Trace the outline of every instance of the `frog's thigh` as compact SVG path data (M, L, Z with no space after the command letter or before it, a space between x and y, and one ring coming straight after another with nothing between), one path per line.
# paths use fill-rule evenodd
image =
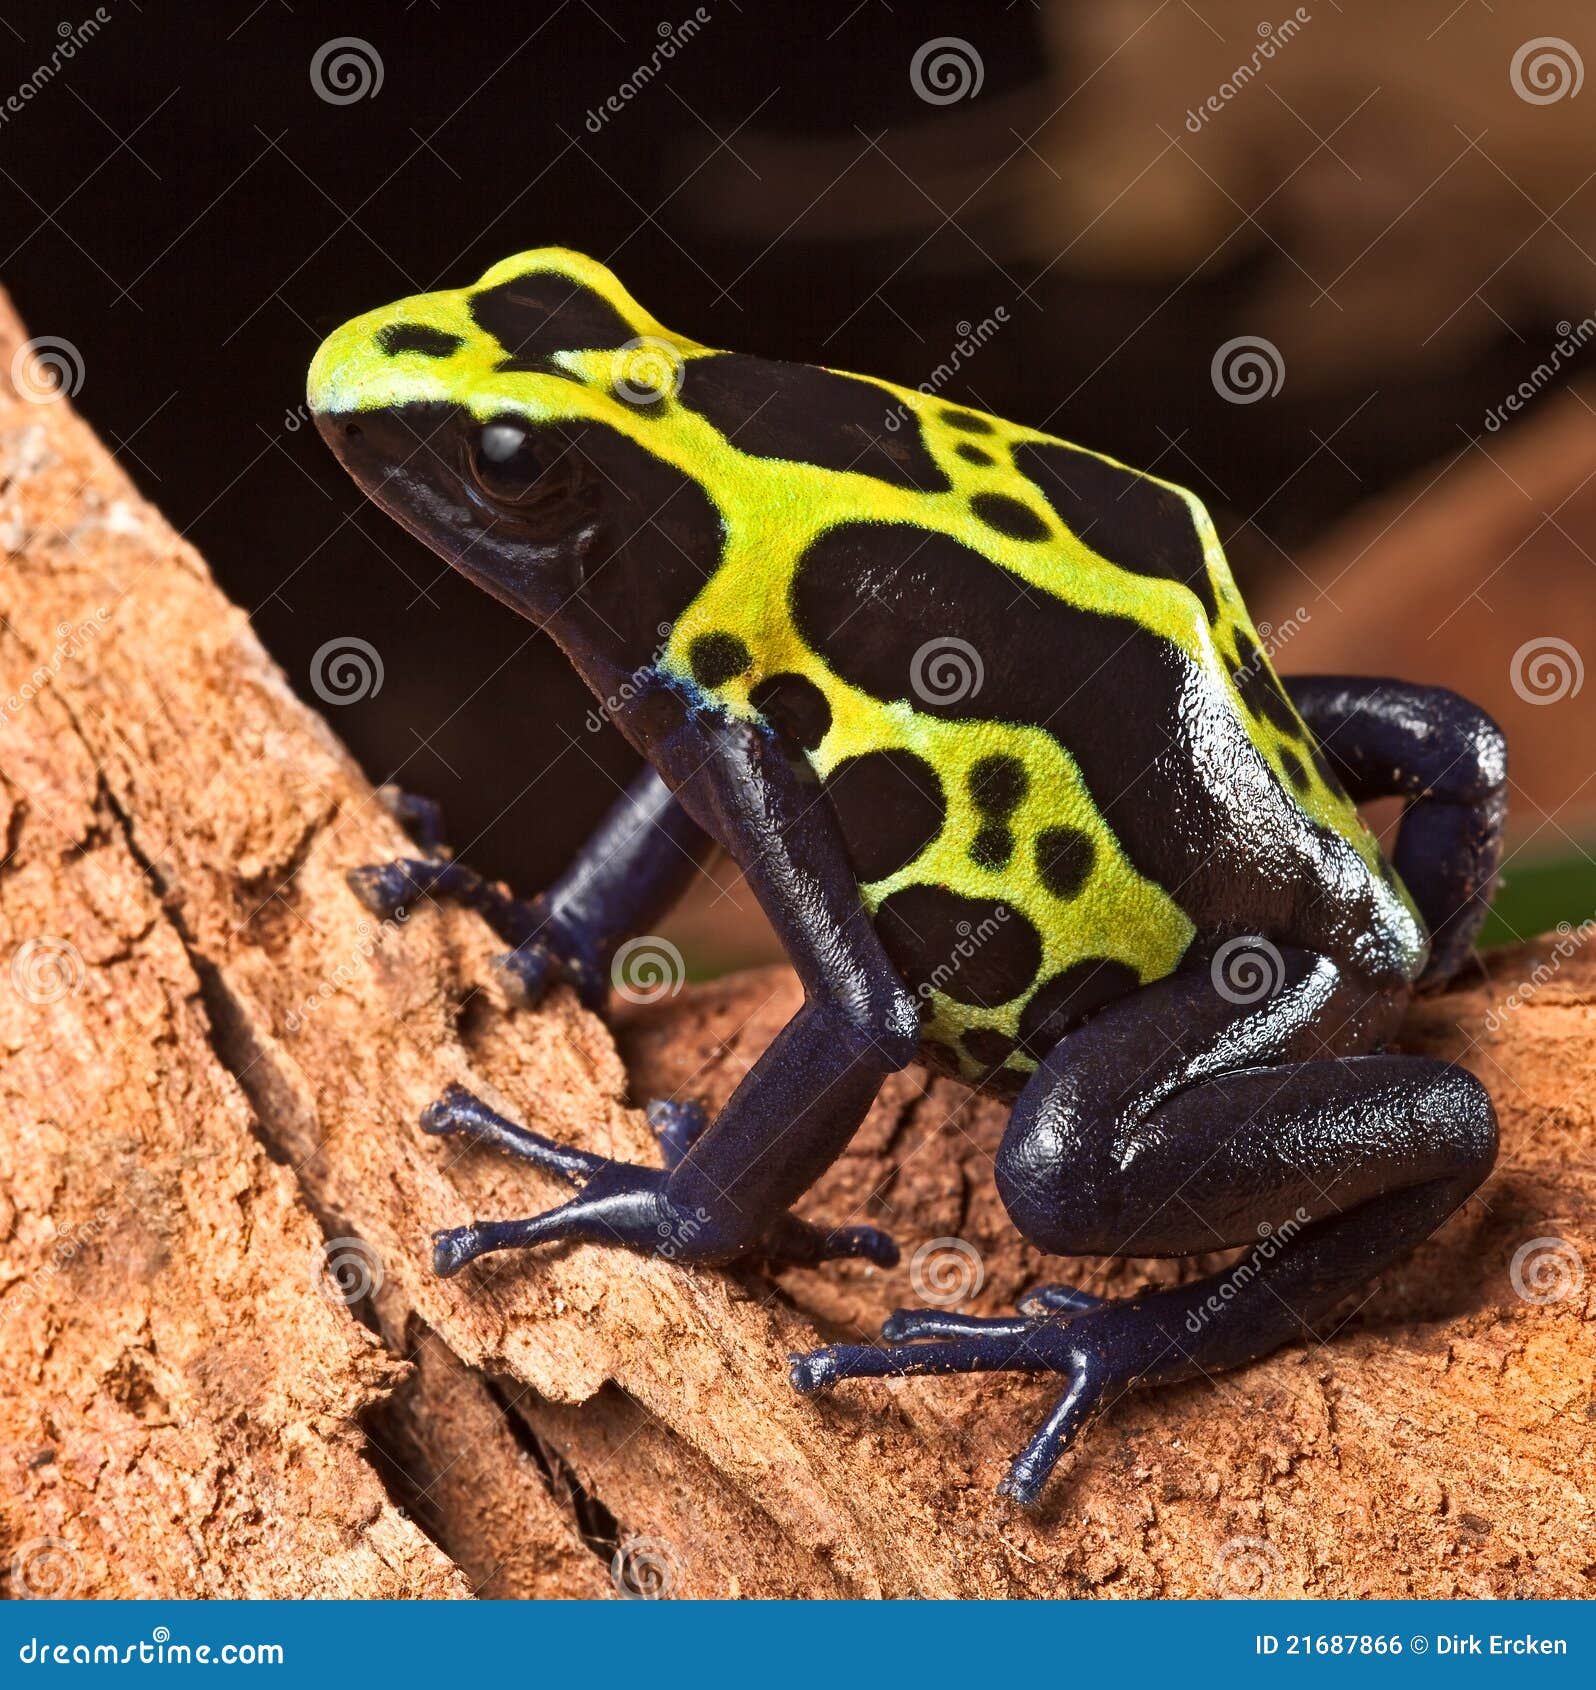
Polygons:
M1489 1099L1472 1075L1452 1065L1420 1057L1362 1055L1386 1030L1368 1016L1369 993L1351 987L1327 959L1285 949L1270 991L1256 1002L1236 1003L1223 973L1194 967L1115 1002L1058 1043L1017 1100L996 1163L997 1184L1011 1216L1027 1237L1054 1254L1184 1255L1255 1242L1270 1231L1342 1215L1380 1195L1443 1183L1459 1186L1454 1203L1485 1178L1495 1156L1495 1122Z

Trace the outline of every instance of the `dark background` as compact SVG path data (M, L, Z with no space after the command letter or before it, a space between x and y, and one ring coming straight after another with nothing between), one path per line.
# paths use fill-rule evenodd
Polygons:
M1526 326L1558 311L1514 302L1442 370L1385 367L1373 405L1366 377L1288 384L1270 405L1229 405L1214 391L1208 364L1236 309L1294 263L1290 226L1219 248L1178 275L1093 275L1012 247L990 183L1007 181L1032 125L1093 78L1095 61L1070 43L1066 5L717 4L695 38L594 135L584 122L693 7L569 0L563 6L246 4L110 6L111 20L0 134L0 275L34 334L63 336L80 349L86 375L77 401L143 489L197 547L306 696L311 655L331 637L356 634L381 652L387 680L380 695L330 714L371 774L441 799L456 843L482 866L534 887L558 867L629 769L620 741L582 728L591 701L556 653L366 506L301 420L303 373L319 338L349 316L410 292L464 283L507 254L542 244L570 244L603 259L661 320L705 342L919 381L971 323L1004 306L1010 320L948 391L1189 482L1209 499L1248 591L1348 509L1455 446L1460 415L1474 419L1517 378ZM985 78L973 111L946 120L913 91L908 65L921 42L947 33L978 46ZM376 96L339 106L317 96L308 67L332 36L362 37L380 54L384 77ZM67 10L7 7L0 40L9 88L48 54ZM1057 252L1067 258L1075 232L1061 218Z

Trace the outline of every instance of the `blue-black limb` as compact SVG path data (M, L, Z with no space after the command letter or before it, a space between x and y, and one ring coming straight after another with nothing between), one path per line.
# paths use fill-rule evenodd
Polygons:
M1365 677L1317 676L1286 679L1286 690L1352 798L1358 802L1381 797L1407 798L1392 864L1409 889L1431 935L1431 953L1421 984L1435 986L1450 978L1467 958L1484 920L1500 860L1506 812L1507 747L1501 730L1482 710L1447 689Z
M880 1343L832 1346L792 1358L792 1382L803 1392L817 1392L849 1378L1002 1370L1063 1374L1069 1383L1001 1486L1020 1502L1034 1502L1059 1456L1087 1421L1132 1386L1179 1382L1239 1366L1299 1337L1322 1342L1337 1304L1397 1256L1429 1235L1485 1178L1496 1155L1495 1119L1484 1088L1463 1069L1425 1057L1366 1054L1389 1030L1385 1017L1369 1012L1370 998L1326 959L1286 949L1275 988L1263 1001L1237 1005L1204 967L1192 968L1110 1005L1060 1042L1031 1078L1016 1105L996 1162L996 1181L1010 1215L1032 1241L1058 1255L1187 1255L1247 1244L1252 1249L1236 1267L1176 1288L1104 1304L1064 1287L1029 1295L1018 1318L987 1320L932 1311L894 1313Z
M571 984L588 1007L601 1008L608 992L611 959L624 940L656 921L674 903L711 847L709 839L675 802L668 787L652 769L645 769L610 809L566 871L544 894L522 901L458 862L442 858L403 859L353 870L348 879L367 906L386 917L427 897L450 899L478 911L512 951L497 962L502 975L522 1001L535 1002L557 980Z
M437 1269L448 1274L484 1251L559 1240L601 1241L690 1262L721 1262L752 1256L787 1265L806 1265L839 1256L862 1256L887 1265L897 1258L887 1235L865 1225L826 1231L795 1219L789 1208L841 1152L871 1104L884 1077L912 1061L919 1043L917 1004L892 968L865 913L832 815L765 731L744 723L700 717L683 721L666 755L680 773L680 800L710 837L733 854L784 942L807 992L805 1002L706 1128L681 1115L656 1121L668 1166L660 1170L598 1159L577 1168L583 1189L565 1206L530 1220L473 1225L437 1237ZM453 1127L554 1167L542 1142L467 1114Z

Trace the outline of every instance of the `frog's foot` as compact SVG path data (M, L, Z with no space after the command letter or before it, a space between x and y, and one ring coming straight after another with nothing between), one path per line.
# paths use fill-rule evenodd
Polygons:
M1136 1380L1132 1357L1145 1350L1147 1313L1132 1302L1111 1303L1066 1286L1046 1286L1028 1293L1015 1316L978 1317L931 1309L895 1311L882 1328L884 1344L830 1346L790 1357L790 1381L801 1394L815 1395L849 1379L1002 1371L1060 1374L1071 1381L1040 1428L1014 1462L998 1489L1026 1506L1035 1502L1058 1460L1087 1422Z
M489 1252L556 1241L601 1242L689 1262L722 1262L746 1253L721 1245L718 1217L704 1209L689 1210L671 1202L667 1188L671 1172L628 1164L552 1140L505 1119L460 1086L452 1086L421 1115L423 1130L438 1135L462 1134L479 1143L489 1144L581 1186L580 1194L561 1206L529 1219L476 1223L434 1234L433 1270L443 1277L454 1274L468 1262ZM749 1254L779 1267L810 1266L836 1258L863 1257L886 1267L897 1262L897 1247L887 1235L867 1225L824 1230L786 1213ZM684 1155L702 1119L695 1105L651 1105L650 1116L668 1157Z
M377 788L376 797L429 857L447 858L454 855L445 842L447 837L441 805L434 800L408 791L391 782Z
M355 894L384 921L416 907L424 899L450 900L476 910L512 950L494 960L494 970L513 1002L525 1008L536 1004L551 986L560 981L574 986L585 1006L601 1008L609 984L594 947L572 932L550 912L544 899L520 900L500 884L488 882L468 867L448 857L431 856L363 866L349 871L346 878Z

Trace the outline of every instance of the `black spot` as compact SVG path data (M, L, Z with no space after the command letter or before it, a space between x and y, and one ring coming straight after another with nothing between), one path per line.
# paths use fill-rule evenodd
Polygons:
M1059 518L1094 551L1120 567L1139 574L1179 581L1196 593L1211 621L1217 614L1217 602L1208 571L1203 546L1189 506L1177 493L1150 479L1063 443L1021 442L1014 447L1015 464L1044 492Z
M639 387L630 387L618 381L610 390L612 398L625 405L636 414L649 418L655 418L664 414L669 409L665 396L657 391L643 397L645 390Z
M990 420L977 414L951 409L944 409L940 414L941 420L950 427L968 433L986 435L994 432L994 427Z
M910 863L940 833L946 814L941 782L929 762L907 750L893 749L866 753L840 762L827 776L823 787L836 815L850 861L861 885L884 879Z
M1267 719L1282 733L1297 739L1305 738L1303 726L1262 651L1244 630L1237 628L1235 632L1237 663L1231 672L1246 705L1255 716Z
M831 726L831 710L824 694L814 682L797 672L785 671L762 679L749 693L750 702L777 734L807 751L817 749Z
M921 492L946 491L951 485L924 444L917 418L911 413L897 430L887 429L887 394L867 382L806 365L762 360L735 353L695 359L684 366L679 402L703 416L739 450L754 456L802 462L837 471L854 471Z
M659 642L659 627L673 624L719 566L725 533L718 508L699 483L605 423L591 421L560 425L567 460L592 466L592 481L603 490L602 505L587 546L577 600L603 619L606 641L616 632L623 638L619 656L626 666L647 662ZM542 551L526 562L527 571L547 570L547 558Z
M1016 1041L1012 1036L997 1029L989 1028L973 1028L965 1031L961 1036L960 1042L964 1051L977 1061L985 1065L995 1066L1005 1062L1014 1049Z
M1041 729L1068 753L1108 830L1138 873L1169 890L1198 928L1234 910L1236 853L1245 851L1271 863L1271 877L1252 892L1254 907L1292 921L1322 881L1324 857L1300 852L1305 818L1277 781L1246 817L1237 815L1224 771L1260 763L1244 714L1212 707L1214 682L1199 661L1129 616L1083 610L1049 594L1016 595L1016 576L968 546L914 524L842 523L819 536L798 558L789 599L794 621L804 640L840 680L887 704L900 703L933 719L985 721ZM984 680L976 693L939 699L914 686L925 645L955 633L980 657ZM1323 852L1349 849L1333 832L1311 823Z
M999 823L991 823L980 828L970 846L969 853L971 860L984 869L995 870L1005 867L1012 856L1014 845L1014 835L1008 827Z
M1280 747L1281 763L1292 785L1298 793L1305 794L1309 789L1311 783L1307 770L1300 757L1289 747Z
M471 296L471 312L478 325L498 341L507 354L495 368L511 372L568 374L552 363L550 355L558 350L616 350L637 337L637 332L607 300L567 275L533 271Z
M1025 1006L1020 1022L1020 1042L1026 1052L1039 1061L1080 1021L1107 1003L1135 989L1140 982L1136 972L1118 961L1095 958L1077 962L1045 982Z
M380 352L390 356L408 352L417 353L432 357L445 357L459 350L464 343L458 336L425 325L396 323L385 326L377 336L377 345Z
M1039 834L1035 843L1035 858L1038 875L1046 889L1056 897L1067 900L1078 896L1088 879L1096 855L1096 846L1090 835L1074 827L1063 826L1047 829Z
M966 462L980 466L990 466L996 461L992 454L969 442L960 442L955 448L956 455Z
M1311 745L1311 760L1322 782L1335 795L1342 798L1346 797L1345 789L1334 767L1323 750L1316 742Z
M941 886L918 884L902 888L885 899L876 911L875 924L890 959L911 989L938 990L956 1002L987 1008L997 1007L1024 992L1036 974L1041 958L1041 940L1026 916L1000 900L964 898Z
M736 636L725 632L713 632L696 637L689 646L688 659L695 680L705 689L713 689L746 672L752 663L752 657L744 642Z
M999 493L983 492L974 496L970 502L971 511L988 526L1010 538L1032 542L1048 538L1051 532L1045 521L1034 511L1020 501Z
M973 804L986 817L1001 820L1011 814L1023 800L1028 789L1029 779L1025 766L1019 758L1008 754L993 754L981 758L971 767L968 777L968 787Z

